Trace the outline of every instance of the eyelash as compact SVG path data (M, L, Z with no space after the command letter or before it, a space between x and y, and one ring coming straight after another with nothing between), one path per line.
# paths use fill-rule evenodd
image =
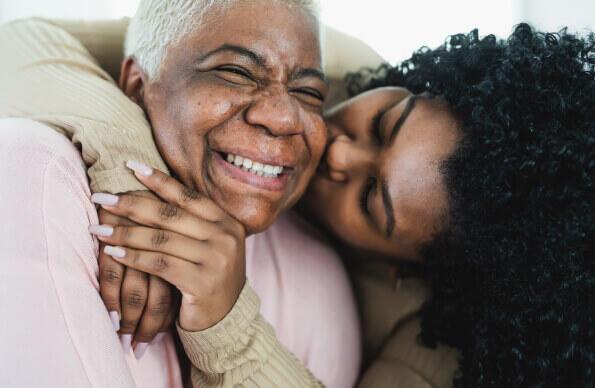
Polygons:
M384 112L380 111L374 116L374 117L372 121L372 135L374 138L378 143L378 144L382 144L381 132L380 123Z
M236 74L247 78L253 80L253 78L249 72L242 68L235 66L225 65L227 66L221 66L217 68L217 70L222 71L224 71Z
M362 210L365 215L369 215L370 214L368 208L368 199L371 192L376 183L376 179L374 178L369 178L365 185L363 190L360 196L360 206Z
M324 100L324 97L317 91L313 89L307 88L303 88L295 91L296 92L309 95L310 96L320 100Z

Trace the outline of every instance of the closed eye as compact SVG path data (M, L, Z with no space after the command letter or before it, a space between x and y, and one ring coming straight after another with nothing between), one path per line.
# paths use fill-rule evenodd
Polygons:
M364 186L360 196L360 207L364 215L369 216L370 214L369 208L368 204L370 195L373 189L376 184L376 178L369 178Z
M295 91L301 93L302 93L316 98L322 101L324 98L322 94L322 93L317 90L310 88L302 88Z
M380 110L374 117L372 121L371 133L373 137L377 142L380 146L383 142L381 134L381 129L380 127L381 121L385 112L386 111Z
M243 85L248 83L252 84L257 82L250 72L243 68L238 66L232 65L224 65L218 67L214 69L216 72L220 73L222 78L229 82Z
M304 102L310 105L317 106L321 106L324 100L323 94L319 91L313 88L297 88L290 91Z

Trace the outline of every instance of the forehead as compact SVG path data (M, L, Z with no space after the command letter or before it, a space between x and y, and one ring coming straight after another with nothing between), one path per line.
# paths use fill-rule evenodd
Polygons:
M182 48L194 56L201 53L207 52L224 44L236 45L247 48L264 58L266 65L272 67L280 65L287 65L297 67L321 68L321 56L319 26L317 19L304 10L272 0L251 0L234 2L228 5L220 7L215 6L203 15L200 26L181 41Z

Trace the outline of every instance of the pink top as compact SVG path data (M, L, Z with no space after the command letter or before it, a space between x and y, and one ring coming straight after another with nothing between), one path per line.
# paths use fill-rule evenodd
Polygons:
M132 354L124 354L98 292L97 242L87 231L88 225L98 223L95 207L91 202L85 169L79 153L68 140L42 124L22 119L0 119L0 252L0 356L0 387L42 387L181 387L180 375L171 337L149 348L141 360L137 361ZM247 269L249 281L262 300L262 313L277 331L280 341L293 352L326 384L332 387L351 387L355 381L359 367L359 326L350 287L341 264L333 251L307 234L307 229L290 215L281 218L271 229L247 240Z

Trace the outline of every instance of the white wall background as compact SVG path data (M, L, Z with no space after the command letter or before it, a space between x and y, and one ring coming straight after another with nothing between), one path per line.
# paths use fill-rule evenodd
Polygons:
M399 0L321 0L324 21L328 24L363 40L369 44L388 60L394 62L408 57L412 51L423 45L438 46L449 33L466 32L477 26L482 34L493 33L501 37L509 34L514 25L522 21L528 21L541 30L557 30L563 26L568 26L574 31L595 30L595 0ZM108 18L116 18L132 15L140 0L0 0L0 22L33 15L48 17L95 19Z

